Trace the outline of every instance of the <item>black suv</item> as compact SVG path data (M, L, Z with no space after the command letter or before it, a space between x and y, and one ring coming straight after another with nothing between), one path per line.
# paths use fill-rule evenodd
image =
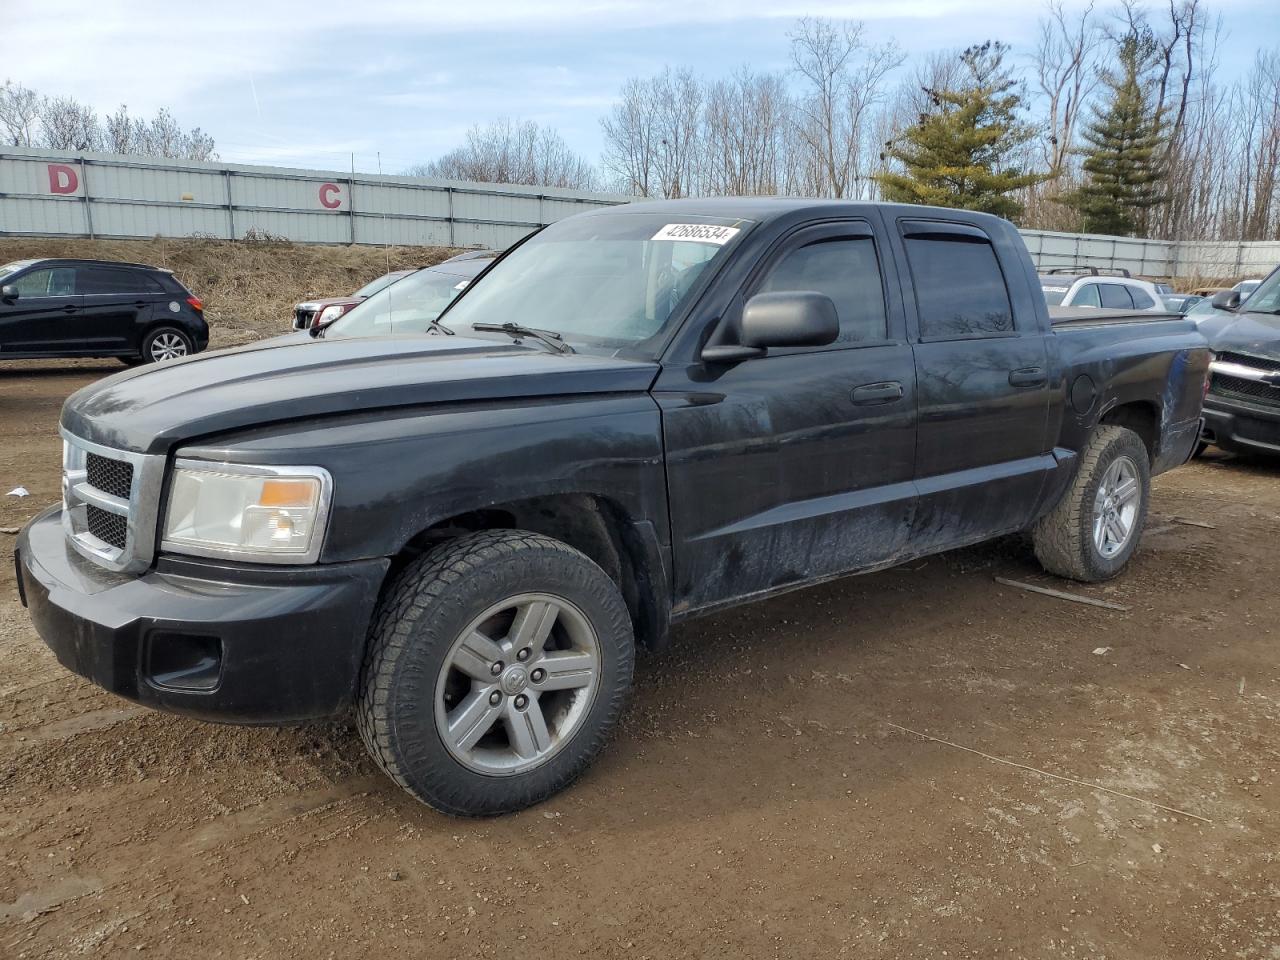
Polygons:
M184 356L206 349L209 329L203 315L203 304L167 270L145 265L95 260L39 259L10 262L0 267L0 359L50 357L117 357L126 363L152 362Z

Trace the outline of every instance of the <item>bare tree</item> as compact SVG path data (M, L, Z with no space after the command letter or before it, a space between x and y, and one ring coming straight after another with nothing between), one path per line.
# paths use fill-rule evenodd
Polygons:
M653 196L653 181L655 167L656 123L653 106L648 95L648 82L639 78L629 78L623 85L618 102L601 122L604 145L603 165L614 177L617 185L622 191L645 197Z
M682 197L700 192L701 155L703 149L702 126L703 85L689 69L668 70L648 79L632 78L625 83L619 101L602 121L602 131L605 140L604 165L624 189L642 196Z
M853 21L834 21L808 17L800 19L790 37L793 70L804 86L797 100L793 132L805 155L799 166L805 193L839 198L866 195L873 189L869 180L875 150L872 111L884 101L884 83L887 75L905 60L893 42L873 46L867 41L864 23Z
M40 111L40 122L41 132L39 145L48 149L78 151L89 151L101 149L103 140L101 126L95 112L89 107L70 97L53 97L42 100Z
M33 147L36 141L41 100L37 92L20 84L16 84L7 80L0 88L0 130L6 143L14 146Z
M465 144L432 161L409 168L406 172L410 175L485 182L548 186L578 189L595 189L598 178L592 165L572 151L557 131L531 121L515 121L504 118L482 127L477 125L468 130Z
M791 104L782 76L769 73L756 74L744 66L730 78L709 84L705 94L704 188L707 193L726 195L773 195L784 189L787 151L786 134L790 119Z
M1075 131L1081 108L1097 83L1095 60L1102 33L1094 21L1092 3L1077 13L1068 13L1061 0L1048 0L1045 14L1039 21L1039 36L1033 59L1038 87L1046 102L1046 136L1044 144L1044 161L1055 176L1061 174L1073 150Z

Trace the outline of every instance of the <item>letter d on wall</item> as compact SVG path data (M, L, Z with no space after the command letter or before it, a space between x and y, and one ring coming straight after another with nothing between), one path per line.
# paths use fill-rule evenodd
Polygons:
M342 202L340 194L340 188L337 184L331 183L325 183L319 189L319 200L322 206L328 209L336 209L340 207Z
M79 186L78 176L74 168L67 164L49 164L47 168L48 172L50 192L56 194L74 194Z

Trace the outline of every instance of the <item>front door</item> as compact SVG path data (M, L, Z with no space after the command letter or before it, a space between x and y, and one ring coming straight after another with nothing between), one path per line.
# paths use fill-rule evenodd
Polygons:
M77 351L65 349L69 341L73 340L82 322L80 297L75 294L75 269L68 267L38 267L6 280L6 284L15 288L18 296L12 300L0 299L0 357Z
M905 549L914 497L915 374L892 262L879 233L868 220L853 220L797 230L773 251L749 281L738 306L756 292L817 291L832 297L840 317L840 339L830 346L779 350L730 365L665 366L653 390L663 414L675 571L675 612L682 613L888 561Z

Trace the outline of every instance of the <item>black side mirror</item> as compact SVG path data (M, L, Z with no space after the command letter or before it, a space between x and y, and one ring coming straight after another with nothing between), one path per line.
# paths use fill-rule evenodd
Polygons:
M13 285L6 284L0 288L0 300L11 303L19 298L19 291L17 287Z
M824 346L836 341L839 333L838 313L832 300L823 294L806 290L759 294L751 298L744 306L736 343L704 347L702 359L709 362L734 361L762 355L771 347Z
M1233 290L1225 290L1217 292L1213 295L1210 302L1215 309L1224 310L1234 310L1240 305L1242 297L1239 291Z

